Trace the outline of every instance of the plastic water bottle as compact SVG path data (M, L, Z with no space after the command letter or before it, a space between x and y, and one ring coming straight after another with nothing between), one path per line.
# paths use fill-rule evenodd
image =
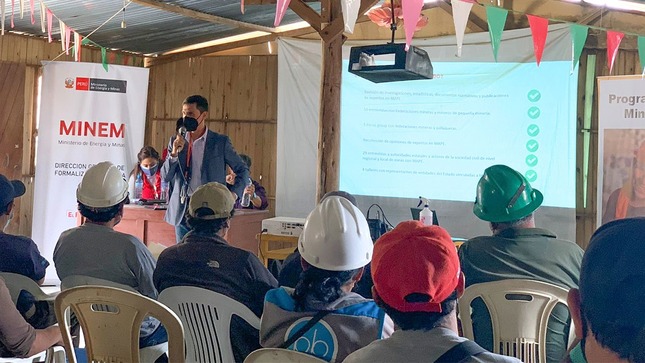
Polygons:
M141 199L142 195L143 184L142 175L141 173L138 173L137 176L135 183L135 199L137 200Z
M161 182L161 192L160 199L166 201L168 200L168 195L169 187L167 182L163 180Z
M245 190L245 194L244 192L240 205L243 207L249 207L252 195L251 193L247 193ZM252 181L250 177L247 182L246 187L252 185Z
M429 226L433 224L433 214L429 207L427 199L423 209L420 211L419 215L419 219L422 223L424 225Z

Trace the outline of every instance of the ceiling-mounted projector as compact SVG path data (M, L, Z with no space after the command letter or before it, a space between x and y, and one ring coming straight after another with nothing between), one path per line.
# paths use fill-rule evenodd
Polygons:
M350 51L349 66L349 72L366 79L375 83L403 81L433 78L433 67L426 51L411 45L406 53L405 48L405 44L400 43L388 43L381 45L373 45L356 47L352 47ZM379 58L394 57L394 63L378 65L375 56Z

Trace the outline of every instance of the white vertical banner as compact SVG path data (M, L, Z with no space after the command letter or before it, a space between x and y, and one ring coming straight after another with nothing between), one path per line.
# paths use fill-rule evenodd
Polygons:
M645 216L645 81L639 76L598 77L598 124L599 136L598 141L597 220L599 226L612 220L635 216Z
M86 170L101 161L111 161L121 170L125 179L136 162L136 156L143 144L146 112L149 70L144 68L109 65L107 73L101 63L55 62L45 62L43 66L41 101L37 144L32 236L43 255L52 264L47 270L46 281L58 281L52 258L54 247L61 233L77 224L77 212L76 189Z

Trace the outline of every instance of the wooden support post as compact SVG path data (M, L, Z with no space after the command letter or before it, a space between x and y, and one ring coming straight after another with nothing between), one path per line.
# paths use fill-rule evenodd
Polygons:
M322 69L319 129L318 156L317 201L327 192L338 189L339 181L340 135L340 101L342 65L342 46L344 39L342 33L322 43Z
M329 191L338 189L339 181L340 137L340 107L342 68L342 47L344 40L342 14L339 1L323 0L321 16L323 25L320 33L322 40L322 59L321 80L318 155L317 202L323 195Z

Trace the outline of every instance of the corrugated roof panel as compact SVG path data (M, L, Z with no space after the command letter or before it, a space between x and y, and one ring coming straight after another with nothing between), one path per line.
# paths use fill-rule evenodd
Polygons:
M125 11L126 28L122 30L121 25L124 13L120 11L124 3L117 0L44 0L45 4L55 16L83 36L87 36L107 20L113 18L90 36L91 40L103 47L121 49L139 53L160 53L190 45L246 33L249 29L199 20L158 9L133 3L129 4ZM241 14L239 0L180 0L167 3L218 16L272 28L275 10L275 5L247 5L245 14ZM36 1L35 24L31 24L30 17L29 2L25 0L25 12L23 20L19 15L18 1L15 2L14 15L15 29L10 29L11 0L0 0L5 1L7 12L5 29L41 36L47 36L41 32L40 21L40 9ZM281 25L293 23L302 20L294 13L288 10ZM52 28L53 39L60 39L58 21L54 20Z

